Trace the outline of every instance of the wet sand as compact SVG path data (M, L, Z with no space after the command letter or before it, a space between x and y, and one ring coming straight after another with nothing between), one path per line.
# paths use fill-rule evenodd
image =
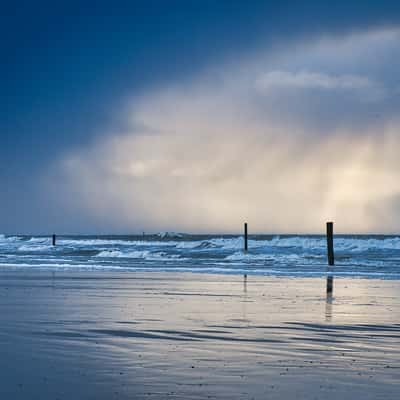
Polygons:
M400 281L335 279L332 299L326 296L326 280L318 278L278 278L249 276L246 281L240 276L162 273L38 272L3 270L0 274L0 399L21 399L340 399L398 399L400 387Z

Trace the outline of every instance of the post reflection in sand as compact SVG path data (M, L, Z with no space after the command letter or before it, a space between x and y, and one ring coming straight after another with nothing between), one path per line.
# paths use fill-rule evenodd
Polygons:
M332 319L333 299L333 275L329 275L327 276L326 285L326 301L325 314L325 318L326 322L330 322Z
M326 296L326 301L325 314L325 318L326 322L330 322L332 321L333 311L333 298L332 293L327 293Z
M242 320L243 322L247 321L247 304L248 300L247 291L247 274L244 274L243 277L243 291L242 310Z

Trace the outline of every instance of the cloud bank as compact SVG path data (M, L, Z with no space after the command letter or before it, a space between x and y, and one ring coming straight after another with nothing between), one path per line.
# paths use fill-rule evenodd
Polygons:
M399 121L396 115L399 104L400 86L396 72L400 66L400 32L392 29L361 33L309 42L296 43L279 51L254 54L252 58L214 68L190 82L172 84L132 99L124 114L128 127L125 131L110 132L87 148L76 149L61 159L57 176L46 177L46 181L64 207L79 209L109 231L174 230L198 232L238 232L244 220L249 222L252 232L322 232L326 220L334 220L340 232L396 232L400 225L400 194Z

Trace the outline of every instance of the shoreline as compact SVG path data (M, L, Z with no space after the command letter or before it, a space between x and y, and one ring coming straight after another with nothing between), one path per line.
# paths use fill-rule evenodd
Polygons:
M62 268L63 267L37 267L31 264L23 265L19 264L11 265L10 264L4 265L0 264L0 276L5 276L14 274L37 275L41 275L46 276L56 274L59 276L65 275L69 276L76 275L89 276L106 274L108 276L121 274L126 277L133 275L148 275L155 274L156 276L169 275L175 275L226 277L243 277L243 275L257 279L266 279L270 278L283 279L326 279L329 277L340 280L346 279L388 281L400 281L400 274L396 273L356 273L350 272L346 273L342 271L336 272L328 267L326 271L311 272L307 276L305 272L297 272L279 273L273 274L268 272L262 273L244 269L237 272L211 272L205 268L205 271L191 271L185 270L181 271L170 268L165 268L164 270L154 269L150 267L136 270L132 268L116 267L106 267L102 268L92 267L83 267L81 268L74 266Z

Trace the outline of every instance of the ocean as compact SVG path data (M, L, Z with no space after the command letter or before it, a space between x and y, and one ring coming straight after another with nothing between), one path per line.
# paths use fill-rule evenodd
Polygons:
M335 257L335 265L331 269L327 267L326 246L326 238L322 235L250 235L248 245L249 249L247 253L243 251L244 242L242 236L228 235L195 235L159 233L155 235L67 236L57 236L57 245L52 247L52 237L38 236L12 236L0 235L0 268L22 269L55 271L60 270L88 271L93 270L116 271L163 271L226 274L237 274L300 277L319 277L332 274L336 276L393 279L400 279L400 237L379 235L338 235L334 237Z

